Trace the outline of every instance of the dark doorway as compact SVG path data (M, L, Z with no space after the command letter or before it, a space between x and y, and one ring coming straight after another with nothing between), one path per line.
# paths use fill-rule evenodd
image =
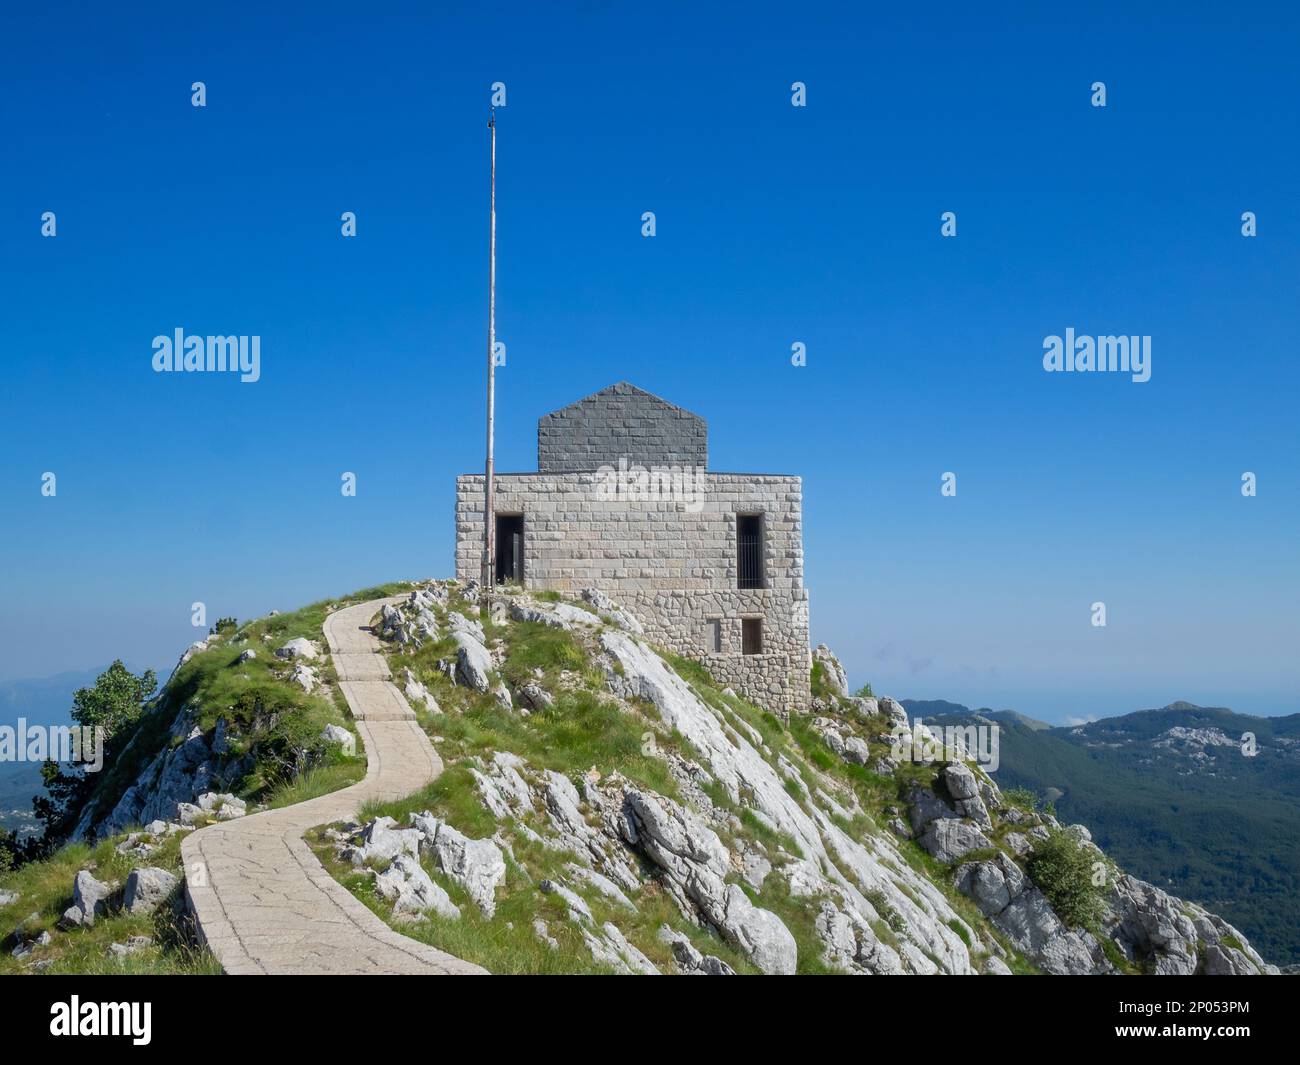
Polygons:
M761 589L765 587L764 572L763 518L761 514L739 514L737 518L738 570L738 589Z
M495 577L498 584L512 582L522 583L524 578L524 516L499 514L496 516L495 567Z
M746 655L758 655L763 653L763 624L761 619L742 619L742 652Z

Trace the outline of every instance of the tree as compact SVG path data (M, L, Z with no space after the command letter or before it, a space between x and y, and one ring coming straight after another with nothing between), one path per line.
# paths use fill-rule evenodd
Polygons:
M72 720L83 727L101 729L105 763L109 761L115 745L113 739L130 733L144 711L144 705L153 695L158 684L154 670L147 670L138 677L127 670L120 660L115 660L109 668L97 678L94 686L77 690L73 695ZM82 767L75 765L65 769L51 759L42 765L42 780L47 794L33 799L33 812L44 827L41 840L41 847L47 850L57 845L70 833L95 788L97 777L87 774Z
M83 726L104 728L106 738L110 738L124 726L134 723L143 714L143 704L153 695L157 685L156 673L150 669L137 678L119 660L115 660L107 670L98 677L93 687L79 689L74 693L72 719Z

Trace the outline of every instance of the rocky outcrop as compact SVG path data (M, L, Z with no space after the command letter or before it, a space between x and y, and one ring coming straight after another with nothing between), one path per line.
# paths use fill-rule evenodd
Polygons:
M490 839L471 839L428 812L412 816L411 825L421 833L420 850L434 861L439 869L462 886L485 916L490 918L496 912L495 889L506 874L506 865L500 848Z
M748 956L762 972L770 974L794 974L797 963L797 946L793 936L776 915L753 905L739 886L724 881L730 870L730 856L716 834L686 809L664 798L629 789L625 796L624 837L663 870L667 887L681 904L694 903L706 919L730 942Z
M1265 962L1236 928L1195 904L1182 901L1139 879L1123 873L1114 880L1108 901L1111 912L1104 926L1127 958L1157 975L1249 975L1276 974L1279 970Z
M831 693L842 698L848 696L848 686L847 677L842 665L838 659L824 643L816 647L813 652L813 662L821 666L822 676L826 686Z

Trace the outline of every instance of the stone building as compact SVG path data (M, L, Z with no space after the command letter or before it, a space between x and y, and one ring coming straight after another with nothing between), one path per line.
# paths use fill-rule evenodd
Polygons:
M623 381L539 419L536 473L498 473L495 478L496 580L576 595L586 588L598 588L636 615L653 643L702 662L719 681L778 714L809 704L808 596L803 577L801 478L787 475L715 472L707 468L707 426L704 419ZM484 475L461 475L457 481L456 573L462 581L480 576L483 539Z

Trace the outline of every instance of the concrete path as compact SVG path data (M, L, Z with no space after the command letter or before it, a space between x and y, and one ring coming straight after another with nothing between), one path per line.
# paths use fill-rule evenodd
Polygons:
M187 892L203 939L228 974L476 974L486 970L396 933L327 872L301 837L310 827L355 817L364 801L405 797L439 775L443 765L402 694L388 681L390 675L376 639L366 628L385 603L401 602L398 598L371 601L330 614L323 627L341 685L366 749L368 764L366 779L347 788L295 805L201 828L188 836L182 846Z

